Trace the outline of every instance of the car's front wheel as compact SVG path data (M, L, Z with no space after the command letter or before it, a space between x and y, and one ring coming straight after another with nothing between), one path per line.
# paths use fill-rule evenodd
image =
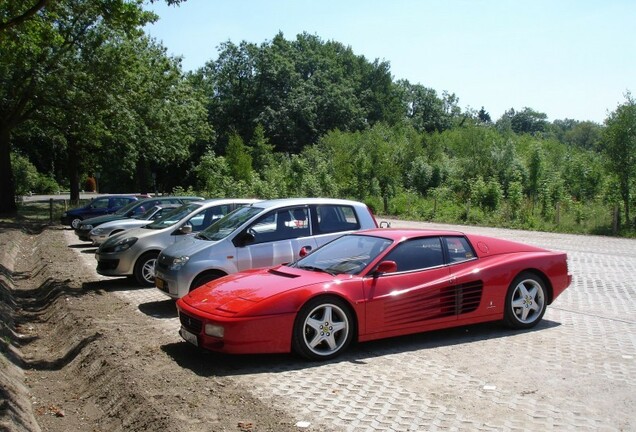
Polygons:
M79 226L82 221L82 218L78 217L76 217L71 220L71 227L74 229L78 229Z
M544 281L534 273L524 272L515 278L509 287L506 298L504 317L505 322L509 327L520 329L531 328L540 322L546 310L547 302L547 291Z
M155 273L155 266L156 260L158 256L158 252L147 252L140 257L137 261L135 265L134 272L134 276L138 284L145 286L150 286L154 285Z
M204 273L196 277L193 281L190 287L189 292L207 283L217 279L225 275L224 273L216 272L207 272L209 273Z
M294 352L303 357L313 360L325 360L335 357L345 350L352 341L354 329L353 317L348 306L343 300L336 298L324 298L319 297L311 300L300 309L294 324L292 345Z

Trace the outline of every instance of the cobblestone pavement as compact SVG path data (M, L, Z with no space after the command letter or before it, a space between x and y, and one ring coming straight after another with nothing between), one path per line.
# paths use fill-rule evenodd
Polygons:
M636 240L444 225L399 221L392 221L392 227L444 228L472 232L520 241L568 253L573 283L548 309L542 322L531 331L513 332L496 323L478 325L360 344L332 362L322 363L305 362L288 355L257 356L233 356L209 355L210 367L214 374L232 377L259 398L310 424L306 430L361 431L514 430L591 430L611 431L636 430ZM131 286L130 290L115 290L142 313L157 321L157 328L175 337L179 325L175 315L153 314L153 308L165 310L168 300L156 289L139 289ZM80 253L86 265L96 267L93 255ZM69 243L78 243L72 232L68 231Z

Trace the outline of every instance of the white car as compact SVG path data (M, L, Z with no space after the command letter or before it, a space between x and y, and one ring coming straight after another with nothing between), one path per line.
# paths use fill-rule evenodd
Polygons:
M239 207L256 202L256 199L214 199L205 201L196 201L185 205L173 212L143 227L134 229L112 236L100 245L95 255L97 262L97 273L106 276L133 276L141 286L154 286L154 270L156 258L163 249L170 245L181 241L187 238L189 234L203 230L217 220Z
M258 202L238 209L196 235L164 249L156 260L156 272L155 285L165 294L174 299L184 296L191 290L222 276L249 269L269 266L294 261L303 253L310 251L348 232L377 227L377 223L369 208L362 202L327 198L291 198Z
M184 204L160 204L152 207L143 214L126 219L116 220L104 223L95 228L90 231L89 236L93 245L99 245L111 236L133 228L138 228L149 224L170 212L182 206Z

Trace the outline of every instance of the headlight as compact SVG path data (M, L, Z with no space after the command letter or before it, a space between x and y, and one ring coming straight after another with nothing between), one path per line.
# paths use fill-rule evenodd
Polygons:
M131 246L135 244L138 239L135 237L131 237L127 238L124 238L117 241L113 246L113 252L119 252L124 251L130 248Z
M105 229L101 228L95 228L91 230L90 235L101 235L105 233L106 231Z
M223 327L219 325L206 323L204 329L204 333L209 336L220 338L224 338L224 327Z
M93 226L90 224L82 224L84 225L80 225L80 228L84 230L88 230L93 229Z
M175 257L173 261L169 268L174 271L180 270L188 261L191 258L188 256L182 256L180 257Z

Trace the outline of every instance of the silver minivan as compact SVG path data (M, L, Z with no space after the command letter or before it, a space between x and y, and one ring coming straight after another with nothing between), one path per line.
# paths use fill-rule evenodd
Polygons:
M354 201L324 198L292 198L258 202L238 209L196 235L164 249L157 258L155 273L155 286L171 298L180 298L196 287L222 276L244 270L269 266L294 261L303 253L308 252L347 232L377 227L377 223L371 211L365 204Z
M106 276L133 276L140 285L147 286L154 286L154 273L155 261L161 250L187 238L189 234L198 232L208 227L214 222L239 207L256 202L256 199L214 199L203 201L194 201L176 209L150 224L114 235L105 240L99 247L95 255L97 262L97 273Z

